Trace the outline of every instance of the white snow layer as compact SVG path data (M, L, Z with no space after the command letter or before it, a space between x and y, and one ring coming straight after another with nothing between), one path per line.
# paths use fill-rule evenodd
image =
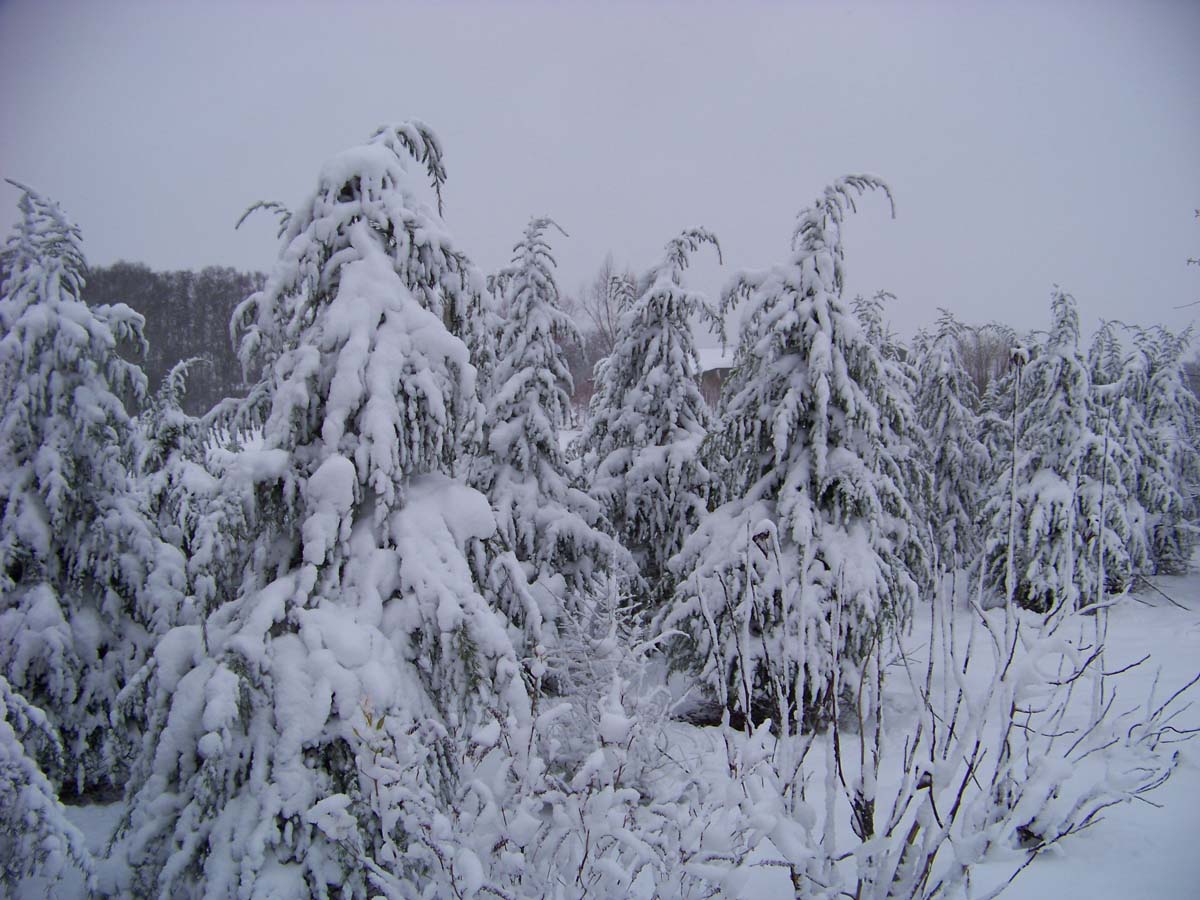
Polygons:
M1195 850L1195 840L1200 831L1200 746L1182 744L1179 767L1167 787L1149 796L1162 809L1143 803L1126 803L1109 810L1102 822L1043 855L1021 874L1003 896L1015 900L1086 897L1090 900L1129 900L1148 897L1157 900L1192 900L1200 883L1200 857ZM1108 668L1117 669L1152 652L1152 663L1130 672L1122 692L1131 702L1159 676L1158 695L1163 699L1194 675L1200 652L1200 572L1185 577L1157 579L1157 585L1188 608L1179 609L1152 593L1127 599L1112 610L1106 659ZM461 534L486 531L484 508L470 498L470 492L444 479L432 478L411 485L409 510L417 502L425 515L436 511L434 529ZM714 794L726 789L724 752L716 731L679 725L670 727L671 755L680 758L703 755L698 761ZM101 853L120 816L120 804L68 807L69 818L83 831L92 852ZM729 895L756 900L782 900L794 896L787 878L779 868L755 868ZM330 836L338 836L347 825L344 798L336 795L311 806L303 816ZM982 893L1011 870L1003 860L981 866L976 871L976 893ZM86 895L81 878L71 875L54 890L60 900L82 900ZM192 652L178 634L172 647L160 645L157 654L161 667L175 666L174 657ZM37 879L26 881L15 893L15 900L44 898L46 886ZM218 723L222 698L208 696L205 708L205 726ZM604 722L605 739L620 739L624 724L615 713ZM496 738L491 727L480 727L473 739L484 747ZM923 641L921 616L909 644L916 647ZM328 620L321 624L325 639L336 644ZM400 526L402 531L419 526L418 515ZM312 703L312 696L296 697L296 708ZM461 490L465 504L445 502ZM898 777L898 772L883 771L880 780ZM425 520L428 540L430 518Z

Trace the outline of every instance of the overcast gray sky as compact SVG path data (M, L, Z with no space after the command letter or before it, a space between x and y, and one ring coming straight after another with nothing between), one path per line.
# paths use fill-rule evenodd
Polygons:
M1044 325L1054 282L1075 294L1088 329L1102 317L1180 327L1200 313L1172 308L1200 298L1200 268L1184 264L1200 244L1200 3L1178 0L1005 3L373 3L142 3L8 0L0 3L0 174L29 183L59 200L81 225L93 264L133 258L164 269L220 264L268 270L277 252L273 222L266 214L234 232L237 215L258 198L296 203L310 190L324 158L364 139L381 123L415 117L427 121L443 140L449 173L445 219L461 245L486 271L501 265L530 214L552 214L572 236L555 240L564 289L589 279L608 250L634 267L650 264L665 241L685 226L704 225L720 236L727 265L700 260L694 283L715 291L735 269L764 267L785 257L795 213L840 173L866 171L886 178L897 196L897 219L890 222L883 198L868 198L846 231L850 291L893 290L892 323L905 335L946 307L970 322L1000 319L1022 328ZM0 225L6 233L15 219L16 190L2 186Z

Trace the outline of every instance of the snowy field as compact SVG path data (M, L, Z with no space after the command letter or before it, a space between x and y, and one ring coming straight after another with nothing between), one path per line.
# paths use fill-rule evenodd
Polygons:
M1095 827L1069 838L1040 856L1018 876L1003 896L1017 900L1088 898L1092 900L1192 900L1200 883L1200 858L1195 845L1200 832L1200 741L1179 745L1180 763L1171 780L1145 802L1124 803L1110 810ZM1151 653L1150 661L1120 676L1119 691L1131 704L1144 698L1158 678L1157 696L1164 697L1194 677L1200 667L1200 571L1195 567L1188 577L1154 579L1155 585L1178 605L1146 587L1118 602L1111 612L1106 667L1114 671ZM716 789L724 777L725 760L716 730L677 724L670 727L672 755L701 767ZM70 816L85 834L91 850L101 856L119 817L119 805L70 807ZM763 900L793 897L788 880L780 869L760 867L750 873L736 896ZM1016 852L977 869L975 893L982 893L1006 877L1022 856ZM66 900L87 896L79 879L71 877L48 894ZM18 894L20 900L47 897L44 883L28 882ZM919 657L924 643L919 616L914 632L906 641L914 658ZM1188 712L1184 723L1193 725L1200 721L1200 708ZM884 769L883 780L897 776ZM960 622L968 615L959 611Z
M1200 740L1179 744L1179 765L1171 779L1142 802L1127 802L1110 809L1094 827L1052 846L1021 872L1002 895L1013 900L1088 898L1092 900L1190 900L1200 895L1200 857L1195 846L1200 833ZM1161 701L1200 672L1200 570L1195 559L1189 576L1155 578L1154 584L1180 607L1146 586L1117 603L1110 615L1105 668L1114 672L1151 653L1151 660L1119 676L1118 692L1131 706L1144 700L1158 678L1155 696ZM764 900L779 900L795 896L782 870L764 868L749 880L739 896ZM1026 854L1017 851L977 868L974 892L957 894L963 898L984 894L1008 877ZM681 729L682 743L709 749L711 777L721 778L724 763L716 737L695 729ZM920 657L927 631L919 614L913 633L906 642L913 657ZM1199 702L1184 717L1188 726L1200 725ZM897 780L897 770L880 772L881 782ZM958 611L960 627L968 618L966 611ZM821 759L819 746L809 758ZM892 739L899 739L894 723Z
M1200 896L1200 857L1196 844L1200 834L1200 741L1179 744L1180 763L1170 781L1147 798L1162 809L1134 801L1115 808L1095 827L1050 850L1022 873L1004 896L1024 900L1039 898L1092 898L1096 900L1136 900L1140 898L1179 900ZM1151 653L1151 661L1124 675L1121 691L1131 703L1145 696L1160 672L1159 697L1183 685L1200 671L1200 576L1194 564L1190 577L1153 579L1157 586L1186 609L1177 608L1156 592L1142 590L1115 607L1110 619L1108 665L1113 670ZM1199 704L1186 714L1190 725L1200 724Z

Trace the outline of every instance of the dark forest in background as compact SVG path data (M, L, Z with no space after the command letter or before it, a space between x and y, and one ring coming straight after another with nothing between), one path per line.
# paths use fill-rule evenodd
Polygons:
M264 284L264 273L242 272L229 267L211 266L199 270L155 271L143 263L117 261L114 265L90 268L82 298L91 305L125 303L144 316L148 352L144 359L135 350L125 354L144 368L151 394L172 366L181 360L200 356L211 363L193 366L189 372L183 409L198 416L226 397L243 395L245 390L241 368L229 336L229 324L236 305ZM612 338L600 324L606 295L603 287L617 270L609 254L592 284L585 285L565 301L580 325L582 344L571 344L563 349L576 388L572 400L576 416L585 409L592 392L592 368L611 348ZM1016 339L1016 332L1002 326L988 325L967 329L963 346L964 360L981 395L989 381L1006 368L1010 349ZM1200 362L1186 363L1191 389L1200 396Z
M145 337L149 346L144 360L137 351L128 354L145 369L150 393L154 391L171 367L180 360L196 357L207 359L207 364L195 365L189 372L184 410L197 416L225 397L244 394L242 371L229 336L229 321L236 305L263 285L263 273L241 272L229 267L210 266L199 270L155 271L143 264L120 261L110 266L90 268L82 298L90 305L125 303L145 317Z

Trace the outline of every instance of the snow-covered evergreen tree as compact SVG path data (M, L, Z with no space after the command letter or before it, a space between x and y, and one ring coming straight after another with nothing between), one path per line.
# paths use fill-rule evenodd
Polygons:
M0 415L0 671L18 691L46 713L67 747L62 757L40 760L48 776L79 791L123 783L136 733L112 730L108 717L116 696L150 651L151 630L159 628L158 605L174 606L169 578L152 597L146 586L164 549L153 532L130 475L138 455L137 433L121 399L142 396L145 376L117 354L118 341L140 342L142 318L124 305L90 308L80 299L86 270L79 230L54 202L22 186L21 219L4 248L0 270L0 391L5 400Z
M1127 359L1112 323L1104 323L1096 334L1088 355L1090 391L1089 402L1089 437L1082 460L1078 498L1080 520L1084 530L1083 560L1086 564L1080 568L1080 587L1084 603L1098 602L1103 593L1119 592L1129 585L1135 572L1146 570L1148 563L1147 521L1138 496L1146 439L1144 421L1136 399L1143 391L1144 373L1137 354Z
M185 413L182 405L189 370L197 364L207 362L201 357L181 361L170 369L157 390L151 395L137 419L140 435L140 452L136 471L151 520L164 545L150 590L161 597L158 614L164 626L197 622L194 586L188 582L193 532L204 487L211 479L200 464L204 440L210 436L205 421ZM159 586L166 579L175 590L165 596ZM178 598L177 609L168 608L166 601L171 597Z
M1200 510L1200 404L1190 389L1183 368L1183 358L1192 342L1192 330L1188 329L1178 334L1161 328L1135 330L1134 342L1140 356L1142 380L1139 391L1134 390L1135 402L1145 426L1145 443L1142 453L1139 487L1140 500L1146 511L1149 569L1165 576L1186 570L1196 544L1196 521Z
M890 328L884 316L885 303L896 300L895 294L885 290L880 290L868 298L858 294L851 302L850 307L863 330L866 338L883 356L886 360L893 362L904 362L910 354L902 345L897 336Z
M926 437L915 408L918 373L912 362L913 354L888 327L884 317L884 304L896 299L894 294L880 290L867 299L858 295L850 305L854 315L863 328L866 339L879 353L881 360L879 374L872 389L891 428L888 443L880 457L879 473L895 481L900 493L909 504L916 527L913 539L906 542L903 547L906 563L913 572L925 572L926 576L919 585L922 589L931 588L934 583L929 579L931 559L924 536L930 533L930 511L933 500L933 488Z
M565 343L578 338L573 322L563 309L553 274L554 260L544 233L553 220L534 217L514 250L513 262L494 278L504 324L498 344L493 393L487 403L482 451L473 464L472 483L491 499L498 526L491 544L488 581L493 599L511 620L525 630L520 645L529 650L544 637L552 643L555 626L565 606L578 615L597 592L607 591L606 578L627 567L625 552L607 531L600 505L572 481L560 444L559 432L568 414L573 382L562 351Z
M466 422L477 415L475 373L466 344L446 329L457 320L470 267L451 245L438 214L423 201L409 166L419 160L439 188L444 176L437 141L424 125L383 128L366 144L337 155L322 168L315 194L293 214L274 270L262 291L242 305L243 359L264 364L268 413L260 446L230 451L221 477L240 481L255 496L258 520L237 594L214 598L215 609L198 624L175 628L158 644L146 680L155 727L145 741L122 838L131 880L111 886L118 893L163 897L372 896L371 878L385 871L419 884L439 862L430 847L438 812L453 809L456 748L476 734L528 716L528 703L506 624L477 591L466 550L496 527L485 497L448 477ZM374 801L381 789L377 751L383 739L422 765L406 769L397 758L389 787L411 800L387 811Z
M1185 571L1197 542L1197 517L1200 512L1200 403L1189 388L1183 368L1184 357L1191 343L1190 328L1178 335L1158 327L1137 332L1136 342L1145 360L1144 391L1138 399L1148 439L1143 458L1142 503L1147 513L1151 561L1154 571L1164 575Z
M588 313L589 319L596 321L603 318L605 325L598 330L598 340L607 346L609 352L597 359L591 373L592 389L583 423L588 433L588 439L593 442L606 440L603 429L607 427L607 418L598 411L616 408L619 404L608 397L609 388L614 386L606 374L611 348L615 347L623 314L638 298L637 277L631 270L621 274L609 275L602 306L606 312L603 317ZM582 468L589 472L596 468L597 456L593 447L587 445L580 436L574 442L570 449L571 455L582 459ZM606 269L611 269L611 259L605 263Z
M701 316L715 322L718 315L704 296L688 290L682 281L689 257L705 242L719 249L716 238L704 229L690 229L668 243L663 259L645 276L643 293L622 313L613 352L597 366L598 386L580 442L594 466L591 472L592 494L600 498L621 541L633 553L649 592L650 606L657 606L674 591L674 580L667 565L706 512L710 475L702 460L701 445L707 434L711 414L700 390L700 370L692 322Z
M939 316L935 333L929 336L926 347L918 362L917 413L927 439L933 487L930 517L941 563L949 570L973 564L981 548L977 528L985 473L989 464L989 453L980 440L980 425L975 385L963 365L959 352L961 325L944 309Z
M988 582L994 591L1030 609L1044 613L1062 604L1074 605L1079 595L1077 580L1084 535L1079 525L1077 496L1084 453L1092 437L1088 420L1090 386L1087 367L1078 349L1079 323L1074 298L1056 289L1052 299L1052 324L1049 334L1017 377L1015 470L992 491L984 516L988 524L986 555ZM1011 561L1009 555L1010 536L1014 538Z
M998 482L1003 479L1007 486L1007 473L1011 467L1012 445L1013 408L1012 404L1018 367L1014 365L1002 376L989 381L980 399L979 435L981 443L987 451L988 462L983 480L985 502L992 491L1007 489ZM981 532L980 539L985 538ZM987 530L981 526L981 531Z
M189 370L202 359L189 359L175 365L145 405L137 420L142 436L138 475L149 513L164 544L173 549L168 556L176 565L160 567L158 578L170 577L184 586L176 609L160 604L159 615L173 624L198 624L219 605L239 593L262 519L276 512L273 495L261 496L256 490L256 455L241 452L241 441L260 444L262 423L256 408L269 393L265 384L256 387L256 395L244 401L226 398L203 416L194 417L181 407ZM122 695L116 712L123 717L129 709L144 705L145 669Z
M718 441L730 464L722 474L734 496L703 521L675 561L682 581L660 622L660 629L681 631L676 650L729 711L751 718L770 714L785 733L818 726L833 712L832 694L853 691L862 659L880 632L905 619L926 574L920 562L920 530L902 489L903 477L893 454L910 446L902 399L890 396L883 360L844 305L842 226L858 195L874 189L888 193L885 183L871 176L849 176L832 184L812 207L800 213L790 260L761 273L740 275L723 300L726 309L743 296L747 302Z
M169 468L169 460L175 453L186 453L195 447L201 432L201 420L182 411L182 402L186 391L189 371L198 364L209 362L200 356L180 361L170 369L157 389L149 398L137 420L142 432L138 471L142 476ZM156 505L164 501L162 488L156 487L149 492L154 495Z
M361 194L364 198L364 217L386 246L395 272L421 305L442 320L449 333L466 343L476 370L476 386L486 383L493 363L496 320L482 275L468 257L458 249L441 218L443 186L447 177L440 142L427 126L415 120L400 126L382 129L364 149L386 146L398 154L410 154L426 167L436 200L436 214L422 202L420 211L397 203L393 172L374 172L383 182L356 184L357 173L351 172L338 188L345 197L330 196L330 187L323 182L314 196L305 201L311 216L327 219L335 206ZM255 293L237 308L230 328L240 345L239 354L251 382L269 370L285 339L294 338L297 324L280 320L281 312L270 299L312 290L324 296L336 289L341 259L321 257L328 236L304 236L304 216L293 212L288 218L283 240L297 257L288 271L275 270L262 291ZM460 431L455 440L442 444L440 453L452 467L469 457L459 451L478 442L482 410L474 399L468 403L472 410L453 410ZM342 166L352 170L357 163L350 152L344 153ZM342 172L327 170L321 178L336 182Z
M48 887L53 886L69 863L90 876L94 865L81 833L66 816L59 802L54 788L39 766L36 756L46 756L46 750L61 755L62 749L57 733L42 711L32 706L12 688L4 677L0 675L0 884L15 896L21 879L35 873L48 880ZM40 745L42 753L30 752L28 743Z

